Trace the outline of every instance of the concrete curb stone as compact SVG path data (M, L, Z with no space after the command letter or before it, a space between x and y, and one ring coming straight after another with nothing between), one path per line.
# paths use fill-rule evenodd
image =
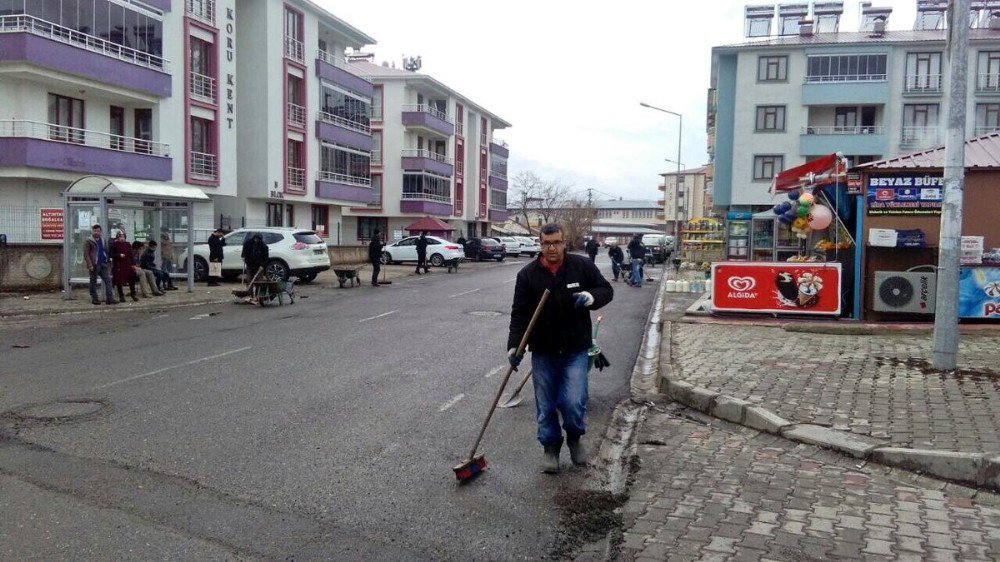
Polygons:
M745 416L744 425L756 430L765 432L776 435L780 435L783 428L793 425L791 422L764 408L757 406L751 406L746 409Z
M710 408L710 415L734 423L743 425L747 409L750 403L744 400L738 399L724 395L717 395Z
M890 447L881 447L872 451L871 459L878 463L927 474L950 480L971 482L980 485L986 484L986 474L989 460L985 454ZM970 475L974 477L970 480Z
M836 450L850 455L859 459L867 459L870 453L885 442L864 436L813 424L795 424L781 430L781 436L800 442L814 445L824 448Z

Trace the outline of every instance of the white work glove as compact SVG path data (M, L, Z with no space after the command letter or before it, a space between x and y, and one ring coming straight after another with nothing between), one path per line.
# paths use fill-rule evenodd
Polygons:
M586 291L582 291L574 294L574 306L577 308L588 308L594 304L594 297L590 293Z

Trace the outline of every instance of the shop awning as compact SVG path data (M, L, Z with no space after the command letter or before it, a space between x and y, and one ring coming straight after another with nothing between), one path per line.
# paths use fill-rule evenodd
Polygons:
M456 230L448 224L434 217L426 216L419 219L405 228L405 230L412 232L417 231L426 231L430 232L435 231L439 232L442 231L450 232Z
M789 191L801 187L813 178L812 184L817 185L835 182L835 175L846 173L845 167L836 154L832 154L805 163L799 166L782 171L773 178L770 190L772 194L779 191Z
M148 199L162 199L180 202L209 202L210 198L200 189L161 182L145 181L129 179L115 179L98 176L85 176L73 182L63 194L70 197L105 196L113 198Z

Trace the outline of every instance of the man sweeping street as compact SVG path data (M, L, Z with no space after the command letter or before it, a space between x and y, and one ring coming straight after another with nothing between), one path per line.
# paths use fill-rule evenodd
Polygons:
M562 226L553 223L543 226L540 233L541 255L520 270L516 279L507 347L510 364L517 367L521 359L515 352L545 289L552 291L528 339L528 348L532 353L531 364L536 403L537 436L544 449L541 471L552 474L560 472L559 455L564 438L563 429L573 465L585 466L588 458L580 438L586 433L585 418L588 394L589 349L592 343L590 311L601 308L613 299L613 288L588 258L567 253Z

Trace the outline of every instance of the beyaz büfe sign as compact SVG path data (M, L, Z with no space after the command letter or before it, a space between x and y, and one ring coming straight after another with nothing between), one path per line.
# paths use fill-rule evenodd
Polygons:
M712 310L723 312L750 312L819 315L839 315L841 311L841 268L839 263L732 262L723 262L712 265Z

